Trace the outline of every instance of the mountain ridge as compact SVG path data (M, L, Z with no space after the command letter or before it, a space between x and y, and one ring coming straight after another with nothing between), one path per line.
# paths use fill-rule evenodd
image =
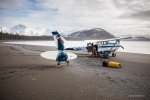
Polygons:
M77 30L69 31L65 30L67 29L53 30L50 28L46 28L38 27L34 28L28 27L22 24L17 24L19 25L15 25L15 26L10 28L4 27L0 27L0 31L13 34L17 34L16 33L20 35L33 36L45 36L43 35L47 36L51 36L52 35L51 32L53 31L57 31L63 35L63 36L67 36L67 34L71 33Z
M19 25L15 25L15 26L10 28L10 29L6 27L0 27L0 31L14 34L29 36L43 36L43 35L47 36L51 36L51 33L53 30L49 28L45 29L41 27L34 28L28 27L22 24L17 24ZM88 29L77 31L78 30L68 31L64 29L62 30L57 30L60 34L66 37L72 37L73 34L78 33L78 35L76 34L78 36L73 36L76 38L80 37L81 35L83 39L83 37L87 37L89 39L93 38L94 40L97 36L98 38L96 39L101 39L99 38L105 39L103 38L101 38L105 36L106 39L107 36L107 38L114 37L114 36L104 30L105 29L99 28L94 28L92 29ZM102 35L100 36L99 37L100 33L103 33L108 34L106 36L103 34L104 35L100 34Z
M91 28L93 29L77 30L67 31L66 29L56 30L55 31L58 31L61 35L69 38L75 40L92 39L105 39L114 38L115 36L113 35L101 28ZM54 31L50 28L45 28L47 29L40 27L34 28L28 27L22 24L18 24L13 27L9 28L5 27L0 27L0 31L3 31L1 32L7 33L16 34L16 33L20 35L31 36L52 36L51 32ZM150 35L143 35L145 36L135 35L128 34L126 35L121 34L115 37L127 37L129 36L134 38L130 39L132 42L132 40L135 41L149 41L150 39Z
M83 30L75 32L72 33L67 36L69 37L73 37L81 39L106 39L115 38L115 36L113 35L101 28L94 28L87 30Z

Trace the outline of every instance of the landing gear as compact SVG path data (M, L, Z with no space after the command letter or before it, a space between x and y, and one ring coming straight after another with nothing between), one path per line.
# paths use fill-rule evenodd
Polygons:
M104 52L103 57L107 59L109 59L109 54L106 52Z
M112 55L112 57L116 57L116 53L113 52Z

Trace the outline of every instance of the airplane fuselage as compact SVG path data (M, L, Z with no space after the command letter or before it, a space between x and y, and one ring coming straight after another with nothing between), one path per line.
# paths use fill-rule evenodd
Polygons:
M109 43L107 44L97 44L97 53L98 51L101 55L103 52L108 52L106 51L112 52L113 51L114 52L119 49L120 45L120 43L115 43L117 44L113 43ZM64 50L72 50L79 51L88 50L89 47L86 45L82 46L84 45L80 46L81 45L77 46L74 46L68 47ZM114 46L114 44L115 44L115 45ZM111 48L112 48L112 49L111 50Z

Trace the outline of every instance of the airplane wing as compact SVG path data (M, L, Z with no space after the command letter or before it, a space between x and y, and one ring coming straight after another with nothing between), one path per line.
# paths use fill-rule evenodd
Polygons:
M94 43L99 42L112 41L117 41L118 40L129 39L133 37L127 37L125 38L115 38L111 39L99 40L85 40L83 41Z

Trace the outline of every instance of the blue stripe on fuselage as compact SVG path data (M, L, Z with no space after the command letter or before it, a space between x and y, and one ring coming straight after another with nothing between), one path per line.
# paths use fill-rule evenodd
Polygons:
M106 48L117 47L121 47L119 46L100 46L97 48Z
M78 50L76 51L83 50L87 50L88 47L74 47L70 48L66 48L65 50ZM114 47L112 46L100 46L97 48L109 48ZM119 47L121 46L113 46L115 47Z
M87 50L87 47L74 47L70 48L66 48L65 50L78 50L76 51L83 50Z

